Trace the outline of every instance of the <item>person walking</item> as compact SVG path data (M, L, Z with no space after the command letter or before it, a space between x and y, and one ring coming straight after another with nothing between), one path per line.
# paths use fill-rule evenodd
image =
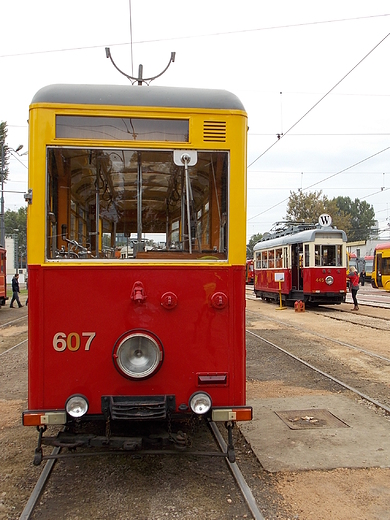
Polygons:
M354 266L350 266L350 273L349 271L348 277L350 280L350 289L352 296L354 306L352 310L359 310L357 298L357 292L359 289L359 276Z
M18 278L19 278L19 274L15 274L13 278L12 279L12 289L13 295L10 304L10 308L14 308L13 305L14 301L16 301L18 305L19 309L22 305L19 298L19 291L20 293Z

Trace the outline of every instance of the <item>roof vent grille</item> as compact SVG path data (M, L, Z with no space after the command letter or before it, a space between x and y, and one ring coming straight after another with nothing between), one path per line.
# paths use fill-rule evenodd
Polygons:
M203 134L203 140L206 142L226 142L226 121L204 121Z

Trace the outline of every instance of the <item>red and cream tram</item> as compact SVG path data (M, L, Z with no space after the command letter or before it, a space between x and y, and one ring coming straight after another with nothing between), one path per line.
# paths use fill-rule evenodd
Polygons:
M255 278L254 289L256 296L266 300L273 300L279 302L281 293L282 300L286 303L292 303L298 300L312 305L325 304L338 304L345 301L346 293L346 242L347 238L345 232L331 227L299 225L281 232L278 236L272 235L255 245L254 250Z
M29 323L29 371L28 410L23 413L23 425L37 426L40 432L35 462L42 460L42 445L55 443L60 446L91 445L90 435L82 436L78 428L88 421L100 422L103 428L102 445L110 447L124 427L131 440L119 440L119 446L143 448L144 437L139 441L138 426L166 425L173 440L172 420L202 416L226 423L230 431L235 421L250 420L253 412L246 404L245 294L246 156L247 116L239 98L225 91L156 87L84 85L51 85L38 91L30 107L29 190L28 195ZM47 425L67 425L55 440L42 434Z

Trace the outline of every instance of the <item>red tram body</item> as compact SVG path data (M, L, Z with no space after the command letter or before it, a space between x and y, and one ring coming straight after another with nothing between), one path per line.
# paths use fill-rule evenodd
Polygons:
M304 226L297 226L276 237L271 235L254 246L255 278L254 289L256 296L267 300L280 301L280 291L283 302L292 304L295 300L314 305L323 304L338 304L345 301L346 293L346 232L329 227L310 227L304 230Z
M29 375L28 408L23 415L23 423L43 429L50 424L66 424L66 430L56 442L64 446L72 445L72 435L80 439L78 425L94 420L114 430L119 424L131 438L139 423L150 425L202 415L231 425L237 420L251 420L252 410L246 406L245 293L246 148L247 116L238 98L224 91L155 87L56 85L39 90L30 107L30 149L28 226L29 290ZM43 436L39 443L53 442ZM107 437L101 444L110 445Z
M7 295L7 291L6 268L6 251L4 248L0 247L0 306L4 306L8 298Z

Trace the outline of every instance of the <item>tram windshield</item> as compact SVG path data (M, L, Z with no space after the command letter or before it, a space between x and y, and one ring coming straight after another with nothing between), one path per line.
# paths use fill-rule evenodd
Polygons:
M315 244L315 266L342 266L342 245L325 245Z
M229 156L227 152L197 152L195 162L184 165L178 165L172 150L151 150L49 147L47 151L47 200L46 255L48 259L115 259L119 261L126 259L205 259L209 261L227 259L227 236L228 216L227 205Z

